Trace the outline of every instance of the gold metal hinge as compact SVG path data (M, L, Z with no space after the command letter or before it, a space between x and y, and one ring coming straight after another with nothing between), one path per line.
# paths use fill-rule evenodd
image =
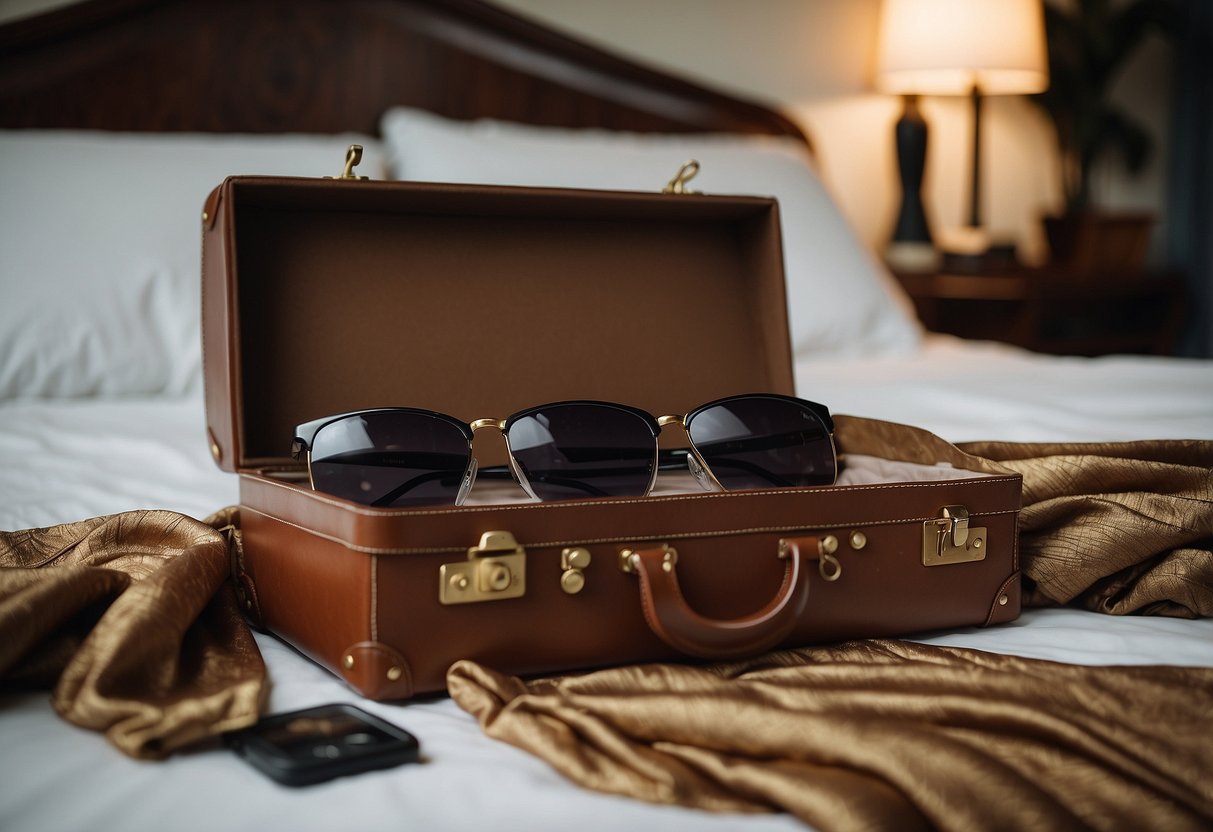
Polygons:
M353 168L362 161L363 147L357 144L352 144L348 146L342 173L334 177L323 177L327 179L351 180L364 181L369 177L355 174Z
M686 185L699 173L700 167L698 160L691 159L684 163L672 179L662 188L662 193L669 194L695 194L700 192L689 189Z
M922 557L924 566L937 566L980 561L986 557L987 528L970 526L969 512L964 506L954 505L942 507L939 517L923 522Z
M466 561L444 564L440 568L439 602L446 605L502 600L524 596L525 590L526 553L509 531L491 531L483 533L479 545L469 548Z

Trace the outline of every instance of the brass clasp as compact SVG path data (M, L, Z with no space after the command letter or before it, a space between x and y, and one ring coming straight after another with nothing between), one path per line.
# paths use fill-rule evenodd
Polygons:
M568 594L577 594L584 588L586 579L584 571L589 565L592 559L590 551L583 547L569 547L563 549L561 553L561 571L560 585L563 591Z
M361 145L355 144L351 144L347 150L344 167L342 172L339 176L323 178L330 179L353 180L368 180L367 176L354 175L353 168L360 163L362 159L363 149Z
M685 186L699 173L700 167L698 160L691 159L684 163L672 179L662 188L662 193L673 194L694 194L699 192L690 189Z
M922 555L924 567L979 561L985 559L987 530L983 527L971 527L968 509L963 506L954 505L942 507L939 517L923 522L923 542Z
M444 564L440 568L439 602L446 605L499 600L520 597L525 594L526 552L509 531L490 531L483 534L479 545L469 548L466 561Z

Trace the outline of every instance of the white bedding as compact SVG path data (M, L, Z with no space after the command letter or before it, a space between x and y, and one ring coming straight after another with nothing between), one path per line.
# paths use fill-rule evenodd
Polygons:
M207 449L197 338L197 222L203 194L228 172L334 173L350 137L236 137L0 134L0 452L0 530L39 527L138 508L168 508L200 518L237 500L237 479L216 469ZM874 258L853 239L808 163L768 143L717 139L693 144L708 165L697 185L718 192L768 188L782 200L798 390L834 411L915 424L950 440L1084 441L1213 437L1213 362L1142 358L1070 359L1035 356L1011 348L931 337L920 342L908 302ZM571 786L536 758L484 737L473 720L443 697L402 705L359 703L418 735L427 763L295 791L277 786L220 748L179 755L163 763L136 763L113 749L102 737L60 721L42 693L0 695L0 831L65 830L470 829L801 829L791 817L710 815L594 794ZM424 179L469 175L485 181L586 186L586 170L612 187L656 188L689 155L681 144L655 139L442 121L400 112L385 122L385 148L362 136L371 173L386 152L401 177ZM1008 627L930 635L927 640L1076 663L1165 663L1213 666L1213 621L1110 617L1075 611L1032 611ZM269 712L358 698L341 682L270 636L257 635L272 679ZM40 154L71 165L48 189ZM77 245L62 246L67 219Z
M928 335L916 353L852 361L830 359L798 362L796 373L798 392L804 397L827 403L832 411L884 419L922 427L954 443L979 440L1031 442L1078 442L1213 438L1213 362L1145 356L1067 357L1035 354L999 343L966 341L948 336Z
M357 702L419 736L426 764L367 774L301 790L278 787L220 748L179 755L161 764L127 760L96 734L72 727L53 714L46 693L6 694L0 703L0 830L21 830L360 829L583 829L802 829L787 816L712 815L588 793L568 784L539 760L483 736L475 722L444 697L399 706L362 702L342 683L270 636L258 635L272 681L270 712L335 701ZM833 411L914 423L953 441L988 439L1082 441L1176 437L1213 439L1213 362L1126 358L1089 360L1045 358L1002 347L931 338L914 357L801 362L797 375L801 394L829 404ZM20 400L0 403L0 529L28 528L140 507L170 508L199 516L236 501L236 477L217 471L207 452L201 400L188 397L68 400ZM1075 663L1213 665L1213 621L1110 617L1070 610L1030 611L1011 626L928 635L924 640Z

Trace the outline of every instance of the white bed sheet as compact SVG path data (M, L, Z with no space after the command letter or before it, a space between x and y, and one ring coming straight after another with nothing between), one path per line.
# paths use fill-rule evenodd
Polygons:
M804 829L788 816L714 815L600 795L573 787L536 758L484 737L474 721L443 696L402 705L364 702L332 676L269 635L257 635L272 681L270 712L336 701L356 702L417 734L428 762L298 790L276 786L219 747L180 755L159 764L126 759L97 734L72 727L52 713L46 693L4 694L0 702L0 830L18 830L309 829L557 829L574 825L580 829ZM931 338L917 357L802 363L797 369L801 394L828 403L834 412L878 417L923 426L950 440L1094 441L1168 437L1213 439L1213 362L1126 358L1087 360L1046 358L992 345ZM135 508L169 508L199 517L237 500L236 477L217 471L207 452L201 400L188 398L73 401L12 401L0 404L0 529L36 527ZM1071 610L1028 611L1016 623L993 629L929 634L924 641L1082 664L1173 664L1213 666L1213 620L1118 618Z
M1127 441L1147 439L1213 439L1213 361L1140 356L1070 357L1039 355L1000 343L967 341L948 336L928 335L919 351L912 355L842 361L800 361L796 368L798 394L827 404L833 413L850 413L923 427L953 443L977 440L1044 442Z

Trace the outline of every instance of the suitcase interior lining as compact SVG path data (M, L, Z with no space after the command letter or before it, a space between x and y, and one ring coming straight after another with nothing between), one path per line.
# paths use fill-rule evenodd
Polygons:
M766 199L599 194L592 192L457 188L460 200L420 188L367 186L284 188L253 181L234 188L240 383L245 463L284 458L296 423L331 413L383 405L422 406L465 419L502 418L529 405L572 398L604 399L638 405L657 415L682 412L719 396L756 391L792 392L777 205ZM485 466L504 462L500 437L480 432L475 453Z

